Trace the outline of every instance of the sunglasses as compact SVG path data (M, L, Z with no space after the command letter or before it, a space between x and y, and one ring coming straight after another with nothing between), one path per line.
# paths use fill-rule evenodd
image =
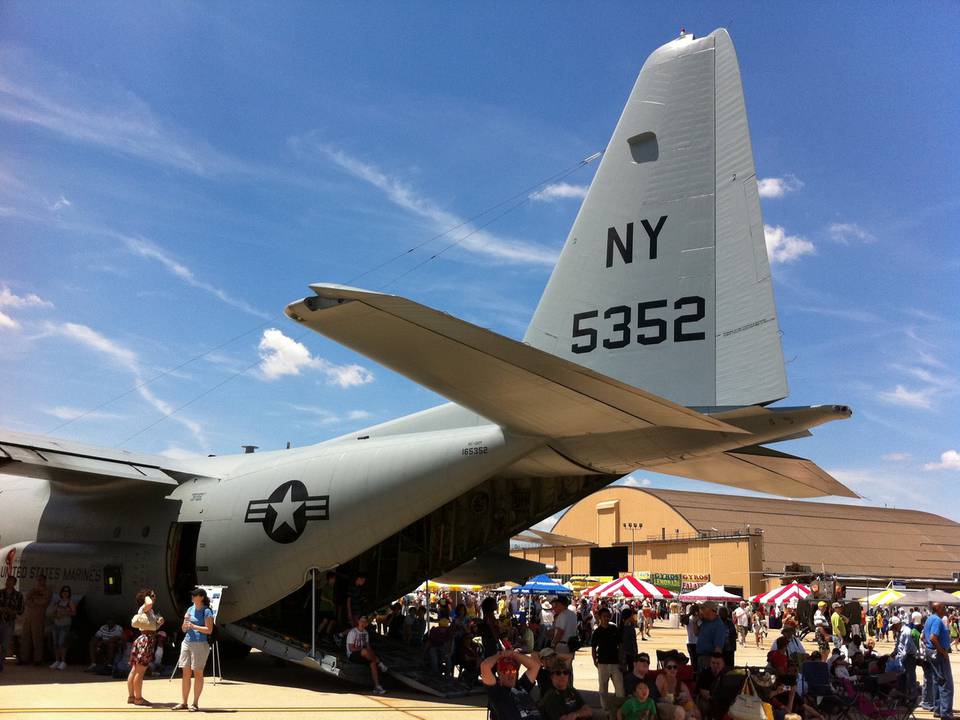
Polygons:
M677 670L678 666L676 665L666 665L665 668L667 670Z
M551 675L560 676L566 676L570 674L569 670L563 669L565 670L555 670L551 672Z

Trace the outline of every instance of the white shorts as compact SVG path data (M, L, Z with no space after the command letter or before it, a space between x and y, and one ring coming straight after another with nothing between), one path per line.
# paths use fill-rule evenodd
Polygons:
M183 668L190 666L193 671L202 671L206 663L210 653L210 644L204 641L200 642L193 642L185 641L182 643L180 655L178 662L178 667Z

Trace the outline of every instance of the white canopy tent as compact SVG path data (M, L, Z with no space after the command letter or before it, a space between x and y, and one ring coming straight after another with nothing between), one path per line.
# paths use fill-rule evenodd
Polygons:
M742 600L742 597L726 591L724 585L717 585L711 582L708 582L697 589L690 592L681 594L679 598L682 602L704 602L708 601L719 602L734 602Z

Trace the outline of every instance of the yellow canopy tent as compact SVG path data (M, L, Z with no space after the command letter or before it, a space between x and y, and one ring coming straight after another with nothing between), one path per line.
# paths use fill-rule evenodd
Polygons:
M904 593L888 588L883 590L860 599L859 602L866 603L871 606L879 606L891 604L904 596Z

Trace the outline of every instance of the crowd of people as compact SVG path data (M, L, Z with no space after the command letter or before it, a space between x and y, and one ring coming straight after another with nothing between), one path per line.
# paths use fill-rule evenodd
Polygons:
M364 574L354 576L345 593L336 592L337 576L331 572L314 597L318 635L340 643L349 662L368 666L375 694L385 693L380 680L388 669L377 653L377 637L385 637L419 655L431 673L487 688L489 706L497 719L589 717L593 712L575 686L574 659L582 647L596 666L600 707L617 720L722 720L750 677L777 720L792 714L806 720L822 720L829 711L823 697L860 698L893 680L901 702L914 701L943 720L953 719L953 684L948 654L960 645L960 612L936 603L927 608L878 608L820 601L803 625L795 608L706 602L684 606L660 601L501 593L412 593L382 611L372 611ZM135 597L136 612L128 625L110 619L91 634L88 647L89 670L126 675L128 704L151 705L143 696L143 678L159 669L175 635L182 637L177 665L183 672L179 710L197 710L215 621L205 590L195 587L177 630L170 630L156 607L157 594L145 588ZM10 653L16 619L22 617L19 663L43 663L46 634L52 638L53 669L63 670L78 609L69 585L61 587L55 597L41 575L25 595L18 591L16 578L8 577L0 594L0 670ZM642 643L653 638L657 625L673 614L686 635L686 646L655 653L656 667ZM737 663L737 650L750 644L767 649L764 667L745 668ZM818 650L808 653L800 637L808 631ZM881 654L879 642L892 644ZM916 668L924 669L921 687Z
M743 689L746 678L754 673L758 693L771 707L775 720L794 714L805 720L821 720L831 712L823 706L824 689L805 676L822 668L832 694L852 697L894 676L900 703L918 702L941 718L952 719L952 684L948 654L952 645L960 648L960 613L937 604L926 610L864 608L860 624L850 622L849 608L821 601L813 612L813 628L802 628L795 608L707 602L687 606L616 598L581 598L577 603L564 596L458 594L456 601L441 594L431 597L422 592L406 597L372 620L376 631L420 650L432 672L486 685L490 707L495 718L589 718L592 712L575 686L573 659L581 646L587 647L597 671L600 706L612 718L654 720L722 720ZM687 647L658 652L656 669L641 644L671 612L676 612L687 636ZM767 650L764 666L748 668L737 665L736 652L749 644ZM820 649L808 653L799 635L811 629ZM375 654L358 656L357 661L369 663L377 686ZM882 639L895 641L884 653L878 652L878 631ZM917 683L917 667L924 667L923 687Z

